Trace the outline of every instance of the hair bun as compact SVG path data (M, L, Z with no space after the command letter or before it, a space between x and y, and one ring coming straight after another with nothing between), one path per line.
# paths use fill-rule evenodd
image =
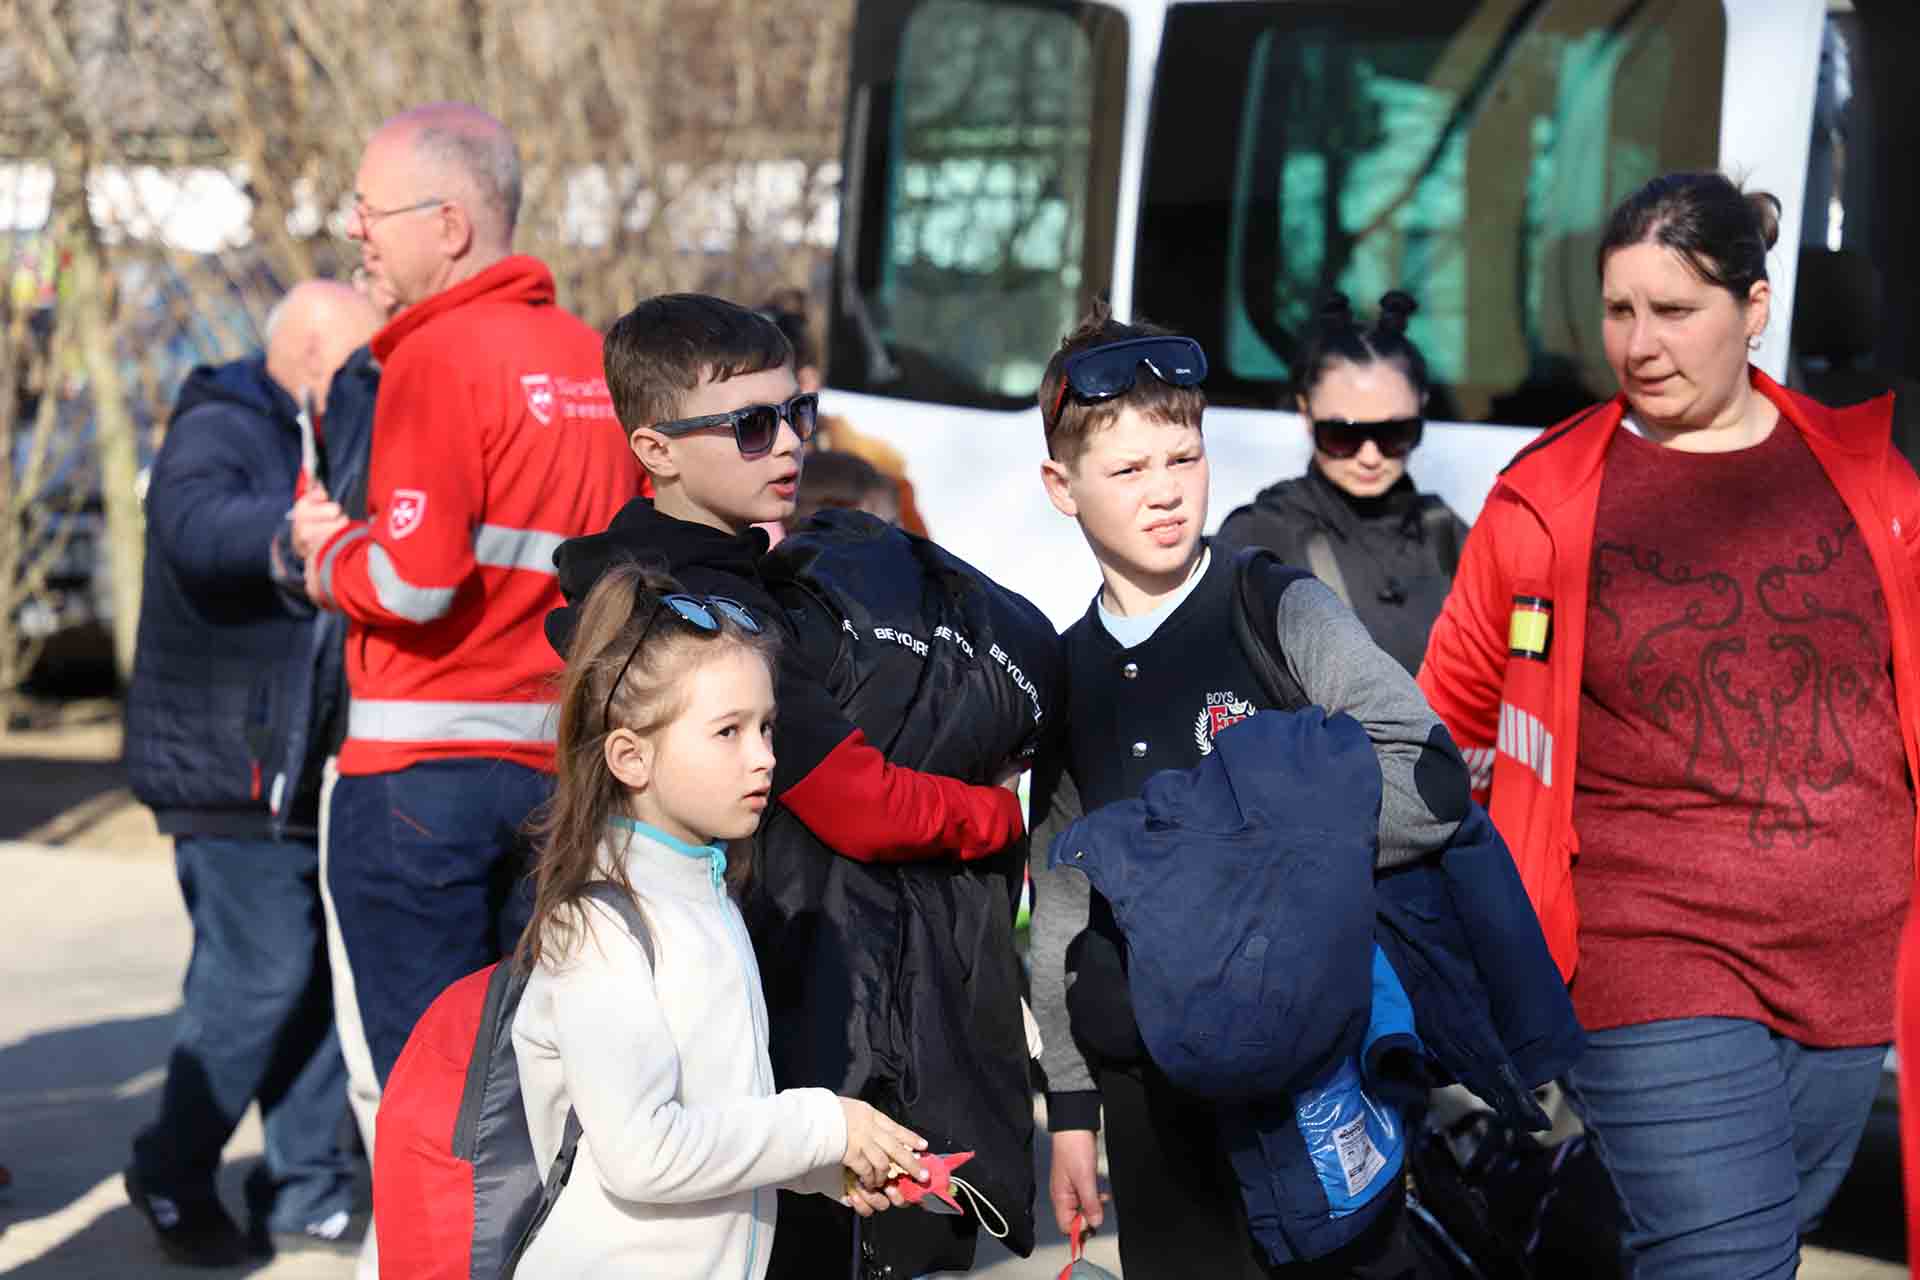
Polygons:
M1756 228L1766 248L1770 250L1774 248L1778 239L1783 208L1782 202L1770 192L1758 191L1742 193L1754 217Z
M1375 329L1381 333L1397 335L1405 332L1411 317L1418 309L1418 302L1408 293L1401 290L1391 290L1382 296L1379 303L1379 314Z
M1334 326L1352 325L1353 315L1351 304L1347 296L1340 292L1332 292L1323 299L1317 308L1316 317L1321 325Z

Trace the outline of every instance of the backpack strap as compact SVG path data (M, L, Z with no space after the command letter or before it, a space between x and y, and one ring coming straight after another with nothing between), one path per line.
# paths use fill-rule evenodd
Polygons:
M1439 495L1428 494L1421 497L1420 521L1424 540L1435 549L1442 572L1450 579L1455 575L1461 551L1457 522L1453 512Z
M583 1128L575 1108L570 1107L566 1115L561 1143L545 1177L538 1207L502 1268L499 1280L511 1280L523 1256L554 1207L571 1176ZM614 884L596 880L585 886L583 894L614 910L646 953L651 966L656 963L656 955L650 931L633 898Z
M1279 598L1288 584L1309 575L1287 567L1273 551L1258 546L1243 548L1234 555L1234 603L1232 623L1236 640L1256 675L1265 696L1279 710L1294 711L1310 705L1310 701L1290 669L1281 650L1277 630Z
M1320 579L1347 607L1352 608L1351 597L1333 551L1330 540L1323 530L1316 530L1305 540L1304 551L1310 568L1314 576Z

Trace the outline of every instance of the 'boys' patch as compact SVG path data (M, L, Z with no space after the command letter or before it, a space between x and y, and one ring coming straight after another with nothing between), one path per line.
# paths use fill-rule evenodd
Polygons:
M1213 738L1224 729L1253 715L1257 710L1251 702L1240 698L1230 691L1207 694L1207 704L1195 720L1194 741L1202 756L1212 753Z
M1546 661L1550 642L1552 601L1542 597L1526 595L1514 595L1509 627L1509 655L1542 662Z

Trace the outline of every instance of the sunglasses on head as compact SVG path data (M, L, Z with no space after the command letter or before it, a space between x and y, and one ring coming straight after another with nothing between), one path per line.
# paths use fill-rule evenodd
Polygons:
M1139 366L1144 365L1158 380L1176 387L1194 387L1203 381L1208 372L1205 354L1199 343L1188 337L1171 335L1128 339L1075 352L1064 361L1062 381L1049 420L1056 426L1070 388L1077 401L1096 403L1120 396L1134 387Z
M652 429L670 437L725 427L732 429L740 456L749 460L764 456L774 448L781 421L788 422L802 444L810 439L817 423L818 395L804 391L782 404L753 404L722 413L658 423Z
M749 634L759 634L762 630L761 624L743 604L725 597L671 593L659 597L659 602L638 635L609 690L603 710L603 723L609 731L613 728L611 717L612 703L634 659L644 645L652 629L662 616L670 613L680 621L707 635L717 634L722 628L721 617L729 620Z
M1380 421L1356 422L1344 419L1313 419L1311 424L1316 449L1335 459L1348 459L1358 454L1367 440L1371 439L1384 457L1396 459L1406 457L1421 441L1424 425L1423 417L1414 416Z

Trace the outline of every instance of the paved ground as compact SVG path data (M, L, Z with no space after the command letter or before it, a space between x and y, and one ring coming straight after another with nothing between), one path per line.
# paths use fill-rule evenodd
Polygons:
M12 1190L0 1190L0 1275L63 1280L171 1275L124 1196L119 1177L131 1138L155 1107L189 940L167 845L125 794L117 764L117 732L104 717L54 732L0 735L0 931L0 972L8 978L0 1004L0 1160L14 1175ZM1808 1250L1801 1274L1814 1280L1879 1280L1907 1274L1894 1260L1902 1256L1897 1138L1891 1110L1878 1114L1859 1162L1822 1235L1823 1248ZM353 1267L339 1258L306 1253L226 1273L282 1280L348 1280ZM985 1247L979 1272L994 1276L1056 1276L1066 1263L1066 1247L1055 1237L1027 1262ZM239 1208L241 1180L261 1152L258 1121L251 1115L229 1151L221 1185L229 1207ZM1119 1270L1111 1233L1090 1251L1097 1262Z

